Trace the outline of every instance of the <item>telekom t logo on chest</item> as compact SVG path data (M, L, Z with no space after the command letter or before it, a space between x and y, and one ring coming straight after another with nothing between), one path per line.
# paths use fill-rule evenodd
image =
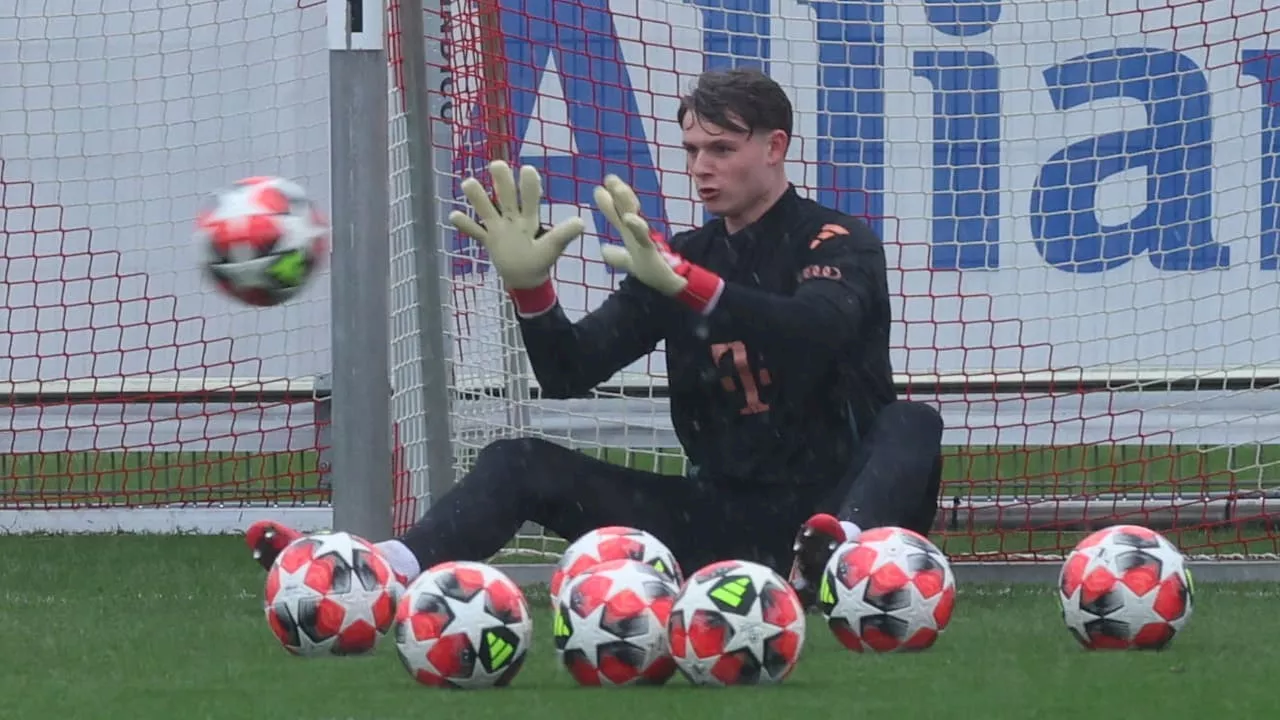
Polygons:
M683 82L702 69L759 64L795 92L805 147L806 185L817 200L867 218L888 238L929 243L929 264L933 269L994 270L1010 266L1009 243L1027 242L1047 266L1069 273L1097 273L1139 261L1164 272L1222 269L1253 261L1262 270L1280 269L1280 48L1266 49L1267 29L1280 20L1280 10L1255 12L1218 27L1204 22L1196 43L1187 42L1191 28L1177 26L1180 10L1158 0L1170 20L1157 28L1139 0L1127 10L1101 0L1066 3L1035 0L632 0L625 12L607 0L503 0L506 63L521 158L545 172L548 201L591 208L591 188L609 172L629 178L659 228L671 220L670 179L684 171L677 130L654 97L672 95L683 87L654 87L644 75L648 55ZM568 134L573 152L549 153L527 134L531 118ZM642 26L670 17L675 5L700 27L670 29L664 48L650 41ZM533 116L551 71L563 96L563 117ZM1221 218L1249 216L1225 238ZM923 196L909 213L898 197ZM624 53L624 44L638 39L645 51ZM1207 18L1215 0L1190 9ZM1247 231L1250 261L1237 242Z

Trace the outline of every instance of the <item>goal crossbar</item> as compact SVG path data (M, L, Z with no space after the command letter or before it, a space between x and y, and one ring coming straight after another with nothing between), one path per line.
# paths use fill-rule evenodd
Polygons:
M893 374L893 381L898 392L952 396L995 394L1102 392L1190 392L1272 390L1280 389L1280 366L1206 371L1172 369L1159 374L1141 370L1072 368L1031 372L1010 370L987 373ZM141 402L146 403L198 400L213 402L296 402L328 398L329 386L324 377L276 378L171 378L151 376L136 376L44 381L0 382L0 404ZM592 394L598 396L640 396L662 398L669 396L663 374L639 376L623 372L612 382L599 385ZM509 384L496 377L492 380L465 378L453 388L455 399L506 396ZM541 391L535 377L529 379L530 399L541 399Z

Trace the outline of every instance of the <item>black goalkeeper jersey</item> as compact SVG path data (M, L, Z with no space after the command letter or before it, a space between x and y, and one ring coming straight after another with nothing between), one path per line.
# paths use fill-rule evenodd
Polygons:
M896 398L889 355L890 309L882 241L864 222L799 196L793 186L759 221L730 236L721 219L671 238L672 250L722 277L726 286L711 311L705 316L629 277L598 308L572 324L558 305L540 316L520 319L526 350L544 398L581 397L665 341L671 416L675 431L697 475L716 483L759 484L780 483L829 485L838 481L850 462L853 448L881 409Z

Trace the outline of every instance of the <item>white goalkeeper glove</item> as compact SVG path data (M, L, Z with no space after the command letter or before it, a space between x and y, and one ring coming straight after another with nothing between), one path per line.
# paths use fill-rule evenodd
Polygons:
M675 298L702 314L710 314L724 288L724 281L716 274L688 261L673 251L658 233L651 231L647 223L639 214L639 201L633 190L616 175L607 175L603 186L595 188L594 197L597 206L607 219L620 233L625 247L606 245L601 248L602 259L614 268L625 271L661 294Z
M554 304L554 289L550 286L551 270L568 245L583 232L582 218L568 218L543 233L538 218L543 189L541 177L535 168L527 165L520 168L519 193L511 167L500 159L489 164L496 207L479 181L472 177L463 180L461 188L479 222L460 210L451 212L448 218L454 227L477 241L487 252L489 259L524 315L536 314ZM533 298L528 291L536 291Z

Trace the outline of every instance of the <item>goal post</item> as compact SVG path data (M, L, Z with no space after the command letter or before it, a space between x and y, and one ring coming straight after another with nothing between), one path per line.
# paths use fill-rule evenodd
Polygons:
M385 0L328 0L330 168L332 231L331 308L332 472L333 527L376 541L392 538L393 476L390 273L392 237L391 233L390 92Z

